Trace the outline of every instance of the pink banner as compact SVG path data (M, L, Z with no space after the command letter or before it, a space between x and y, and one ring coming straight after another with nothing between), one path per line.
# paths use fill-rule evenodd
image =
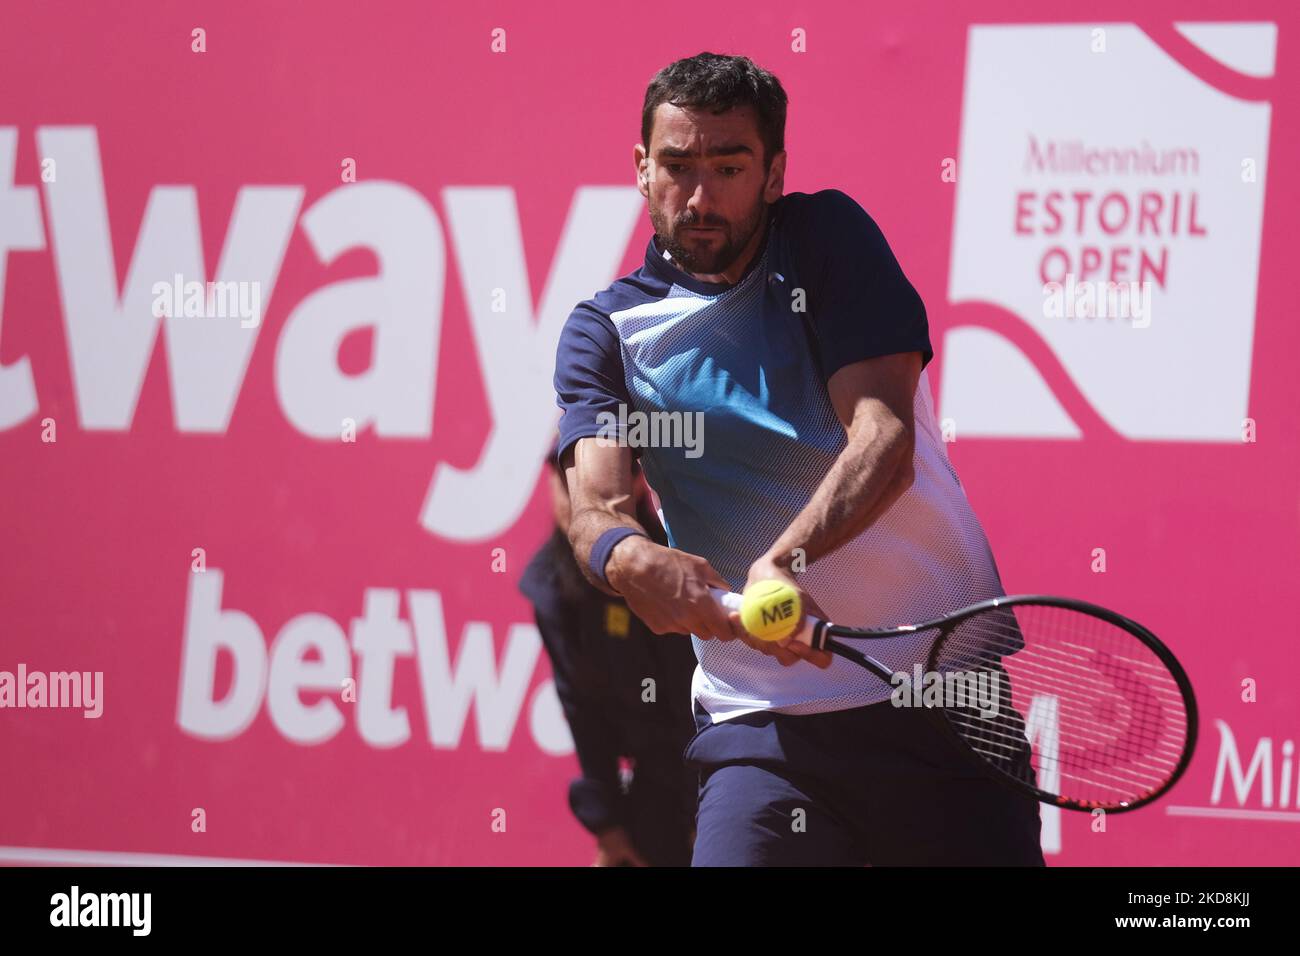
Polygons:
M662 65L705 49L747 55L779 76L790 95L787 191L842 188L874 215L928 307L936 356L929 373L951 457L992 544L1008 592L1066 594L1117 609L1160 634L1189 669L1201 708L1200 744L1186 777L1156 805L1104 821L1043 810L1048 864L1288 864L1300 853L1293 601L1300 558L1296 238L1298 138L1294 7L1264 2L1144 4L1042 4L982 1L869 11L854 3L694 10L675 27L588 2L552 7L252 3L144 8L57 2L8 5L0 40L0 671L46 691L0 708L0 859L89 859L88 852L368 864L588 864L593 848L565 804L576 762L539 639L516 581L550 522L540 470L556 415L551 379L555 340L572 306L639 264L652 229L631 174L645 84ZM1076 298L1077 283L1133 284L1133 315L1121 321Z

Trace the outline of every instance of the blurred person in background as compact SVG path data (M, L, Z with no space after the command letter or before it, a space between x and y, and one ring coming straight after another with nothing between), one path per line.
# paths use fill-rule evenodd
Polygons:
M604 594L588 582L578 568L568 538L570 508L569 497L552 448L547 469L554 519L552 533L524 570L518 589L533 603L537 626L552 665L556 689L573 737L582 775L569 785L569 804L578 821L597 838L596 866L688 866L691 859L698 777L684 762L683 751L695 731L691 710L691 682L697 659L688 635L654 635L621 599ZM661 544L668 545L644 478L637 473L635 492L638 520ZM620 768L624 757L631 766L630 776Z

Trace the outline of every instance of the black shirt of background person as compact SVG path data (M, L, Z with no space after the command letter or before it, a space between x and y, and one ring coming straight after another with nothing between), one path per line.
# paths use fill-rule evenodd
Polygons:
M574 740L582 775L570 784L569 801L574 815L594 835L614 826L624 826L638 852L652 865L689 865L698 779L683 763L683 750L695 732L690 703L690 686L696 660L689 636L655 634L632 614L623 600L602 593L583 578L566 536L556 527L524 571L518 588L533 603L538 629L551 662L556 688ZM652 538L667 544L656 516L642 513L637 516ZM620 781L620 756L633 763L632 780L625 793ZM654 702L647 702L647 680L653 680Z

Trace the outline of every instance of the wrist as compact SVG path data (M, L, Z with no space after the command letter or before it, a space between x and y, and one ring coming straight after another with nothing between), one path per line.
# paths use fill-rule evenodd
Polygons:
M647 535L638 534L623 538L616 543L610 554L604 570L606 583L616 592L621 594L623 589L622 585L638 573L646 549L655 545Z
M608 577L608 571L613 563L613 557L616 550L626 551L625 541L632 537L645 539L645 534L639 529L623 525L610 528L601 533L589 553L589 568L595 580L605 587L615 587Z

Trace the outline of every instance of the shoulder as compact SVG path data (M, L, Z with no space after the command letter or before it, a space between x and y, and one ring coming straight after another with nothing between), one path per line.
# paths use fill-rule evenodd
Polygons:
M787 243L799 282L808 292L808 305L817 333L817 344L824 374L828 380L838 369L858 361L901 352L921 351L923 367L933 356L924 304L902 269L876 222L856 200L839 189L826 189L810 194L792 194L788 217Z
M606 291L580 302L572 308L560 332L556 354L556 373L573 368L610 368L621 363L618 332L611 318L611 301Z
M833 187L810 193L798 192L784 194L779 201L784 212L792 216L825 216L848 210L863 210L859 203L844 192Z
M884 243L883 237L873 218L855 199L839 189L829 188L812 193L791 193L782 197L780 215L788 237L798 250L808 252L841 252L846 245Z

